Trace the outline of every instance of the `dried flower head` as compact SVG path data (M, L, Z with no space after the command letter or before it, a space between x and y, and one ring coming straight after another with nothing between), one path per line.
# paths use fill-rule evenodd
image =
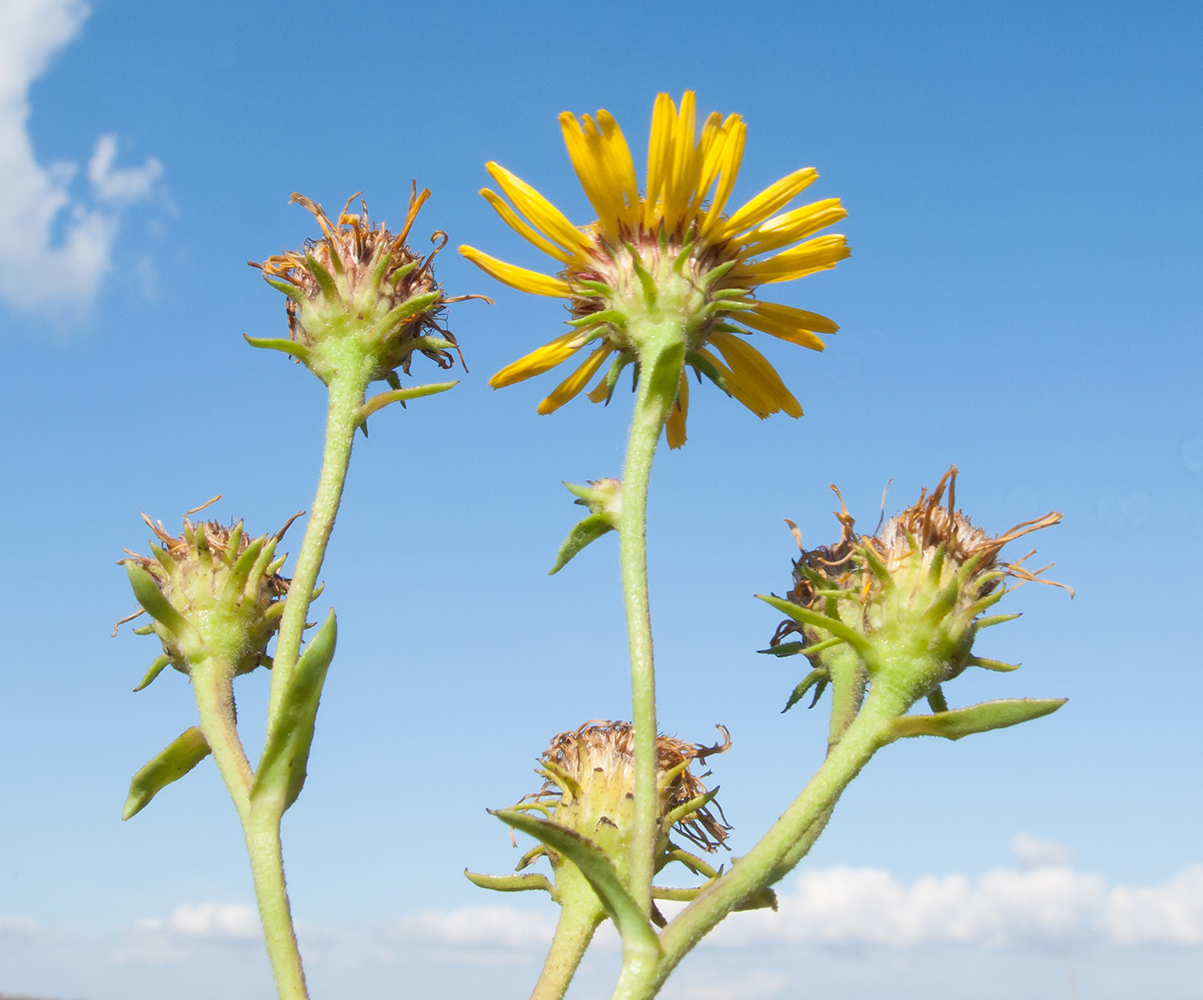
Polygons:
M413 352L421 352L445 370L454 366L453 350L458 351L455 338L441 323L446 304L484 296L446 297L433 275L432 262L447 241L446 234L437 230L432 238L436 248L424 258L413 252L406 242L420 208L430 196L429 188L418 193L414 184L403 228L394 236L383 223L372 223L364 201L358 214L348 211L357 194L350 197L334 223L319 204L295 192L290 199L313 213L324 237L307 241L303 248L249 264L262 270L265 280L288 297L287 308L292 349L284 348L272 341L250 341L254 344L288 350L327 382L339 363L349 363L338 345L349 346L369 365L369 380L389 378L397 368L408 374Z
M794 586L788 595L789 606L806 611L780 623L769 649L782 649L782 640L793 633L802 636L802 651L821 669L822 651L845 642L859 648L871 674L877 661L873 649L911 650L917 662L930 654L939 664L938 675L927 679L925 693L972 665L1008 671L1012 666L972 655L972 644L979 629L1008 620L1014 616L984 616L1007 592L1006 580L1048 582L1041 575L1049 566L1031 571L1024 565L1035 550L1012 563L999 558L1005 545L1035 531L1060 523L1062 515L1056 512L1019 524L996 537L975 526L955 504L956 467L950 468L930 494L925 489L914 504L885 522L875 535L857 535L852 518L840 497L841 538L836 544L805 550L794 527L801 554L794 564Z
M839 200L832 198L782 212L792 199L819 177L813 168L800 169L775 183L734 212L726 212L742 157L746 128L740 116L712 113L698 131L694 92L686 91L678 108L668 94L659 94L653 113L645 189L641 194L632 158L623 133L608 111L599 111L596 119L561 113L560 124L573 166L598 219L579 228L529 185L495 162L486 167L506 197L484 188L481 193L510 227L562 265L558 278L526 270L464 245L459 251L496 279L519 290L568 300L574 329L503 369L489 381L496 389L545 372L592 344L588 358L539 405L539 413L550 413L580 393L608 360L610 369L588 396L593 402L609 401L622 368L647 362L646 332L665 317L676 324L686 363L762 418L781 411L798 418L803 410L769 361L745 339L755 331L814 350L824 349L820 334L834 334L839 327L825 316L755 298L756 286L800 278L831 267L850 254L843 235L813 235L846 217ZM684 443L689 386L682 368L675 406L666 427L673 448Z
M290 582L278 574L286 557L275 558L275 548L292 521L273 536L247 537L241 522L227 526L211 520L194 523L185 515L182 534L175 537L143 513L159 544L151 540L152 557L128 551L129 557L120 561L126 567L142 609L153 621L138 632L154 632L161 640L164 653L138 688L145 687L168 664L187 674L195 663L214 656L230 666L234 674L243 674L271 661L265 650L277 628Z
M632 826L634 795L634 727L627 722L589 721L574 731L557 734L543 753L537 770L546 780L539 791L525 797L517 808L537 810L560 826L573 830L599 846L621 870L625 868ZM731 743L727 729L720 725L723 741L713 746L694 745L669 736L658 736L659 810L660 827L657 868L668 862L671 830L710 853L724 845L729 827L713 799L717 789L708 793L699 777L688 769L695 760L704 763L708 756L727 751ZM552 851L539 847L529 857Z

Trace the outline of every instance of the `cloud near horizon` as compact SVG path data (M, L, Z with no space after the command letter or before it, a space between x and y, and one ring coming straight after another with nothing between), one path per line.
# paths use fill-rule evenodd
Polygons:
M68 162L39 164L28 129L30 87L47 69L53 56L77 36L91 9L81 0L9 0L0 7L0 299L21 310L84 310L92 303L101 283L112 268L112 254L124 208L149 197L163 172L161 162L151 156L139 167L117 168L118 136L109 133L97 139L87 167L88 199L73 196L71 189L79 165Z

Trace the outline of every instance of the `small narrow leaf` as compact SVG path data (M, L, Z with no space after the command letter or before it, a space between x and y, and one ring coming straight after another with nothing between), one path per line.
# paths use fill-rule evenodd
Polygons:
M782 715L802 699L812 687L819 685L816 692L815 701L809 706L813 708L829 680L829 675L826 669L814 669L795 688L782 711Z
M595 891L622 938L624 947L658 955L662 952L656 933L626 890L605 853L588 839L573 831L546 820L538 819L518 810L500 810L493 813L505 823L534 837L575 864Z
M548 574L553 575L561 569L584 548L591 543L614 529L606 517L596 513L584 519L572 529L560 547L555 564Z
M244 339L254 348L276 350L287 354L308 365L311 355L311 351L307 346L286 338L254 338L244 334Z
M162 788L184 776L211 752L209 747L199 727L190 727L159 754L140 769L132 780L122 814L122 821L127 820L141 811Z
M541 890L546 891L554 896L556 891L545 875L539 873L519 874L504 876L493 876L474 873L470 872L465 869L464 874L467 879L479 887L504 892L511 892Z
M932 715L916 715L899 717L891 725L891 735L895 738L930 735L956 740L968 735L1012 726L1050 714L1060 708L1067 699L1009 699L992 701Z
M756 651L761 654L770 654L780 657L789 656L801 652L805 647L804 642L791 642L779 644L778 646Z
M872 647L867 639L853 629L838 620L773 596L757 594L756 597L802 624L806 624L823 629L846 642L859 652L864 653Z
M356 414L356 426L364 426L367 419L373 414L393 402L402 402L447 391L459 384L458 380L436 383L395 389L377 394L360 406Z
M165 654L157 658L153 662L141 681L133 690L136 693L144 689L152 683L162 671L171 661L171 657Z
M294 670L272 724L251 791L251 806L270 800L279 803L281 813L292 805L301 791L306 777L306 767L324 680L333 657L337 638L336 614L331 610L324 624L309 643Z

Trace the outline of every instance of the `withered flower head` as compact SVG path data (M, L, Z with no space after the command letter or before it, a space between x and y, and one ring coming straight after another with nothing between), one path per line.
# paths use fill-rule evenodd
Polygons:
M174 536L143 513L159 544L151 540L152 557L131 553L119 563L126 566L136 596L153 621L138 632L158 635L164 651L138 689L146 686L168 664L185 673L204 659L222 663L235 674L247 673L262 664L271 664L265 650L278 626L289 581L278 574L286 557L275 558L275 549L292 520L273 536L247 537L240 522L227 526L211 520L194 523L185 515L182 535Z
M557 734L541 756L537 772L546 778L541 790L525 797L518 808L537 809L558 825L574 830L600 847L620 869L625 869L632 829L634 794L634 728L627 722L589 721L574 731ZM711 853L724 844L729 829L713 796L689 769L694 760L704 763L708 756L728 750L731 742L726 727L719 726L724 741L710 747L684 742L671 736L658 736L659 835L657 869L668 861L671 830ZM559 859L544 847L531 853L548 853L556 865Z
M448 240L445 233L437 230L432 237L436 249L422 258L405 243L420 209L430 195L429 188L418 193L414 184L404 225L396 235L369 218L366 203L361 201L361 214L348 211L357 194L350 198L334 223L317 203L295 192L290 199L313 213L324 237L307 241L302 249L274 256L250 265L261 269L267 282L288 296L287 308L291 340L298 346L290 351L326 382L337 367L362 359L369 369L369 380L387 378L398 368L408 374L413 352L420 351L444 370L453 367L452 349L458 351L455 338L441 323L446 304L483 296L446 297L433 275L432 261ZM250 341L257 346L277 346L273 341Z
M801 554L794 564L794 586L787 596L790 604L814 613L804 621L793 618L780 623L769 648L778 648L789 634L800 634L807 656L811 648L841 642L848 628L872 644L895 643L898 648L937 652L944 665L935 683L954 677L970 665L1012 670L1012 666L972 656L971 649L976 631L1012 616L981 617L1007 593L1006 579L1051 583L1040 576L1049 566L1031 571L1024 565L1034 551L1011 563L1000 558L1003 546L1030 533L1061 522L1062 515L1056 512L1022 523L995 537L976 526L955 506L956 467L951 467L930 494L925 489L914 504L885 522L875 535L857 535L853 519L840 499L841 539L834 545L805 550L795 529ZM844 626L845 631L825 628L828 619Z

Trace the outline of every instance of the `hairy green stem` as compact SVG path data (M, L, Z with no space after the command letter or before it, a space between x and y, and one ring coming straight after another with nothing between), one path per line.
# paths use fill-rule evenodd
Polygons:
M904 695L884 687L872 689L861 711L803 791L764 836L731 870L706 888L660 935L664 956L654 969L624 966L613 996L615 1000L648 1000L655 995L674 968L699 941L746 898L763 887L782 871L783 862L814 827L823 823L843 791L880 747L891 741L889 722L906 711L910 704Z
M308 996L286 890L279 833L281 815L274 802L257 808L250 799L254 776L237 731L232 684L234 670L232 662L210 657L192 666L191 674L203 733L211 749L220 774L234 802L243 828L266 945L280 1000L307 1000Z
M531 995L531 1000L561 1000L568 988L597 928L605 918L605 911L598 898L574 864L564 861L556 872L556 891L561 903L561 911L555 934L538 981Z
M624 467L621 516L619 521L622 588L628 629L632 691L635 760L633 825L630 862L630 893L645 915L651 913L651 892L658 821L655 682L647 574L646 541L646 516L649 479L654 456L668 410L663 400L654 394L653 381L645 370L640 381Z
M268 713L269 732L274 724L281 701L298 658L306 617L341 501L352 449L358 411L363 402L368 380L354 365L332 377L329 383L329 402L322 465L317 492L310 513L300 553L297 560L280 626L273 665Z

